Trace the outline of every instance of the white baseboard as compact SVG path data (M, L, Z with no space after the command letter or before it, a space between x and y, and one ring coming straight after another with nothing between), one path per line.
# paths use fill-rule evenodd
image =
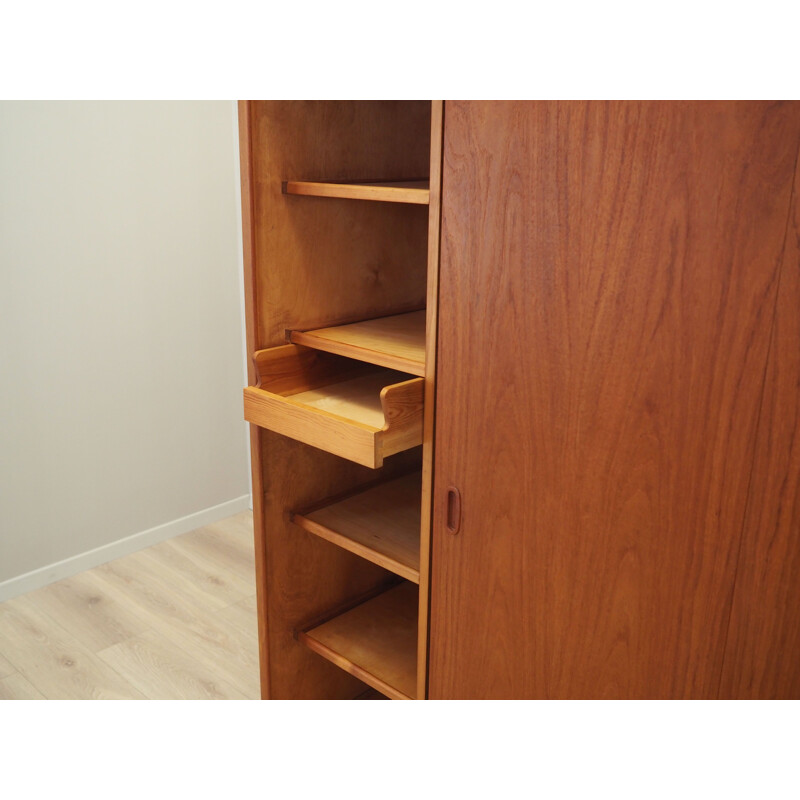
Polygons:
M10 579L0 582L0 602L34 590L158 543L183 534L251 508L251 499L249 495L239 497L141 532Z

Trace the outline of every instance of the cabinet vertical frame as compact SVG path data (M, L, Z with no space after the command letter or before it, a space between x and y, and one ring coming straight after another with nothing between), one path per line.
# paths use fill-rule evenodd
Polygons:
M419 617L417 663L417 698L427 698L427 671L429 640L431 534L433 495L433 473L438 305L443 140L444 132L444 101L433 101L431 112L431 144L427 287L425 399L423 433L421 522L420 527L420 560Z
M248 386L256 383L255 366L252 355L257 349L257 333L256 312L257 300L253 258L253 224L250 119L250 102L240 100L238 107L242 218L243 259L247 360L247 374ZM268 641L266 607L265 569L266 558L262 503L263 491L261 451L261 431L256 425L250 425L251 488L253 509L258 636L259 644L260 686L262 699L270 697L267 645Z
M442 121L442 104L425 101L241 101L239 116L248 368L248 385L258 382L252 359L256 352L286 344L287 331L310 329L426 309L428 330L423 446L389 457L381 469L372 470L251 424L251 451L261 687L263 699L354 698L369 688L364 683L305 647L297 638L309 624L397 581L388 571L291 523L292 512L336 494L422 467L423 480L420 525L422 592L419 604L417 698L426 696L430 500L431 494L435 331ZM414 181L430 174L430 203L423 205L286 194L286 181Z

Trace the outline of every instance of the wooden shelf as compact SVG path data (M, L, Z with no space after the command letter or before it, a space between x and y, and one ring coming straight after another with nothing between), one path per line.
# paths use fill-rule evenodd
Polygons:
M285 181L283 188L286 194L389 202L424 205L429 205L429 180L417 180L415 181L370 182L340 182Z
M308 531L414 582L419 583L421 495L421 473L415 473L373 486L365 490L322 503L302 513L292 513L291 518L294 523Z
M396 315L339 326L307 331L290 331L289 340L293 343L336 354L423 377L425 373L425 342L426 312L422 310L414 312Z
M352 699L356 700L389 700L386 696L374 689L371 688Z
M340 615L307 631L298 633L298 639L312 650L392 699L416 699L416 664L418 589L413 583L403 582Z
M376 367L296 345L292 344L256 352L254 359L259 384L244 389L244 418L252 423L372 468L381 467L385 457L419 445L422 441L423 379Z

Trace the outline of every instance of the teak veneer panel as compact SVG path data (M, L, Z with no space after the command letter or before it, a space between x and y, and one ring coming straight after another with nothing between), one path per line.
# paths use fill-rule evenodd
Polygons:
M285 185L286 194L362 200L428 205L430 193L428 181L408 181L357 183L341 183L298 181L289 180Z
M782 281L779 320L782 356L774 358L763 421L779 416L786 439L761 445L753 468L757 428L800 130L799 104L706 102L450 102L446 103L440 291L429 698L717 698L751 475L761 487L752 495L750 525L760 528L760 540L742 549L754 562L738 580L781 588L743 592L736 602L744 616L759 598L796 603L797 564L777 564L797 534L796 410L797 294ZM793 609L758 633L759 617L731 627L733 653L758 644L750 666L728 678L728 694L758 685L759 672L770 688L786 688L796 671L778 654L782 637L796 657L797 612ZM458 535L446 532L447 490L452 485L461 491L462 521ZM769 494L772 509L759 521L758 502ZM492 346L500 329L510 348ZM794 255L783 270L797 269ZM779 660L765 668L770 651Z
M326 502L300 513L293 513L291 518L295 524L415 583L419 583L421 474L416 472L409 475L362 490L340 499Z
M292 331L289 338L291 342L423 377L425 376L425 349L426 311L409 312L409 313L310 331Z
M412 583L404 582L308 631L299 633L299 639L309 648L392 699L415 699L416 690L417 587Z
M733 606L720 690L720 698L771 699L800 699L800 160L795 175L792 212L789 219L781 268L776 311L758 429L755 457L733 599Z

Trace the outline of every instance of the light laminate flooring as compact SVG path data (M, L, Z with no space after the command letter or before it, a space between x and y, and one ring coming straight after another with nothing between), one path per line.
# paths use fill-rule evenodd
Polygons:
M0 604L0 699L258 699L259 681L252 512L247 511L71 577Z

